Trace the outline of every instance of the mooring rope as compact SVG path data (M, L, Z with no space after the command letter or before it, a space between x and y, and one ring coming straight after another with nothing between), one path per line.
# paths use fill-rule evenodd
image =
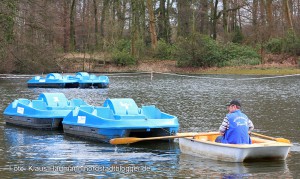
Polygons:
M237 81L254 80L272 79L279 78L284 78L289 77L300 76L300 74L283 75L277 76L268 76L264 77L246 78L241 79L229 78L222 78L203 76L191 75L172 73L156 72L152 71L154 72L141 72L123 73L104 74L101 75L111 76L109 77L131 78L134 77L132 76L141 77L141 74L143 74L148 77L149 73L152 81L153 77L153 74L158 74L174 76L190 78L206 79L223 80L233 80ZM0 74L0 79L6 79L29 78L35 76L33 75L22 75L4 74Z
M152 74L153 73L161 74L166 75L178 76L182 77L195 78L210 79L223 80L233 80L237 81L236 80L240 81L251 80L257 80L268 79L281 78L297 76L300 76L300 74L285 75L277 76L260 77L252 78L235 79L233 78L221 78L209 77L197 76L191 75L187 75L172 73L153 72L148 72Z
M252 78L240 79L237 80L254 80L269 79L280 78L291 77L296 76L300 76L300 74L293 74L291 75L274 76L268 77Z
M140 72L122 73L106 74L102 74L105 75L113 77L120 77L124 78L125 77L132 78L133 76L140 77L142 77L138 74L144 74L143 76L148 76L150 73L151 81L153 78L153 74L157 74L174 76L190 78L206 79L223 80L233 80L237 81L254 80L272 79L279 78L283 78L296 76L300 76L300 74L283 75L277 76L267 76L263 77L247 78L240 79L232 78L221 78L205 76L198 76L195 74L196 75L179 74L175 73L157 72L154 71L150 72ZM217 73L216 75L218 75Z
M198 76L188 75L181 74L171 73L154 72L153 73L168 75L177 76L183 77L194 78L210 79L227 80L233 80L235 79L221 78L207 77Z
M29 78L34 76L32 75L21 75L7 74L0 74L0 78L3 79L10 79L25 78Z

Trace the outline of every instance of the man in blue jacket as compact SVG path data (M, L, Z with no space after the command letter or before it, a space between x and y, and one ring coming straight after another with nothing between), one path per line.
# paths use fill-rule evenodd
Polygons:
M226 105L229 112L224 119L219 129L219 131L221 136L217 137L216 142L226 143L231 144L251 144L251 140L249 135L254 128L254 126L252 122L241 110L241 103L237 100L233 100L228 104Z

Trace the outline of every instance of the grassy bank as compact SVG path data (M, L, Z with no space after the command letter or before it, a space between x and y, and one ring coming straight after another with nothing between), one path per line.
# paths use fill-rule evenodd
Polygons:
M252 66L225 67L219 68L215 67L211 68L180 68L176 67L176 61L144 61L140 63L135 67L126 69L127 67L123 68L119 68L123 71L145 71L152 72L150 71L157 72L173 73L190 74L230 74L251 75L283 75L300 74L300 69L297 64L276 64L276 63L260 65ZM117 69L113 69L117 71Z
M219 68L205 69L202 71L198 71L202 74L232 74L251 75L283 75L300 74L300 68L297 68L296 66L294 67L243 67L233 67Z
M66 72L73 72L84 71L100 73L130 72L156 72L169 73L192 74L230 74L253 75L283 75L300 74L300 66L291 60L287 61L282 61L279 63L268 63L261 65L249 66L225 67L219 68L215 67L211 68L199 68L187 67L181 68L177 67L175 60L161 60L155 59L140 60L136 65L130 66L122 66L114 65L111 61L107 61L107 54L103 55L95 55L91 57L87 56L83 56L80 54L72 54L63 58L65 59L61 61L59 65Z

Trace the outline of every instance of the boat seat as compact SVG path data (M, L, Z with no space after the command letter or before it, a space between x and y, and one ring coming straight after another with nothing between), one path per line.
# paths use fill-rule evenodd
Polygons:
M86 112L91 113L94 111L94 107L93 106L85 105L81 105L79 109Z
M31 101L27 99L21 98L17 100L19 101L18 102L25 105L29 105Z
M41 76L35 76L34 79L36 80L40 80L41 78Z
M96 114L97 116L103 118L109 119L113 119L114 117L113 113L110 108L106 107L97 107L95 108Z
M66 75L62 77L64 80L72 80L77 79L73 76L69 75Z
M40 100L32 100L32 107L34 108L43 110L47 108L46 103L44 101Z
M97 76L93 74L91 75L90 75L89 79L94 80L98 79L97 78Z
M81 80L88 80L90 75L86 72L77 72L75 77Z
M143 114L148 118L153 119L157 119L161 118L161 111L154 106L155 105L151 105L149 106L142 106L142 110L141 108L142 114Z
M67 107L68 105L68 100L63 93L43 93L39 96L38 100L42 100L45 101L49 108L50 107Z
M129 98L123 98L119 99L108 99L104 102L103 107L108 107L112 110L115 115L138 115L140 114L140 110L133 99Z
M201 141L208 141L215 142L216 138L220 135L207 135L205 136L196 136L193 138Z
M109 82L109 78L106 76L100 76L97 78L101 81L109 83L107 82Z
M69 105L74 107L76 106L80 107L79 106L83 105L87 105L87 103L81 99L79 98L74 98L76 99L72 99L69 103Z
M48 79L56 80L61 79L62 79L62 75L61 75L57 73L50 73L45 77Z

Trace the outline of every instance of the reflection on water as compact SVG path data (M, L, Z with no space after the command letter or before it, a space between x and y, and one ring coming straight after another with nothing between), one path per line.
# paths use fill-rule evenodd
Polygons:
M108 144L82 140L65 135L61 132L53 131L42 131L23 128L7 125L4 129L4 139L6 139L3 147L8 149L4 154L2 171L8 175L14 174L20 176L25 173L29 174L33 176L37 173L42 172L42 175L56 175L57 173L67 175L80 175L87 172L97 176L108 173L103 171L107 169L111 176L119 175L118 176L128 175L128 171L133 177L137 177L145 171L151 172L162 171L168 171L170 167L177 163L177 156L179 152L178 144L166 142L148 143L139 143L128 146L113 146ZM163 165L166 161L170 165ZM142 172L129 172L133 170ZM114 171L117 170L117 172L109 172L110 170Z
M268 161L263 162L241 163L235 163L216 161L192 156L184 154L180 154L179 161L179 172L182 174L187 173L192 174L196 176L208 176L208 177L212 175L212 173L217 176L220 176L220 178L234 178L251 177L262 174L267 175L273 176L278 175L292 178L290 176L285 174L290 172L285 161L268 162Z
M106 98L121 98L126 97L133 98L138 106L153 104L163 111L177 116L180 124L180 132L204 132L217 130L226 112L224 104L233 98L241 99L244 112L252 119L257 132L271 136L289 138L294 144L286 161L278 162L230 163L219 162L181 154L177 142L145 142L119 146L89 141L65 135L62 131L40 131L6 125L1 119L0 124L0 165L1 175L7 178L30 178L52 177L69 178L88 176L92 177L143 178L175 178L252 178L295 178L300 175L299 171L300 161L300 140L299 131L300 109L299 76L294 76L283 78L270 78L255 80L262 76L210 75L204 75L191 77L159 74L154 74L152 81L149 74L111 74L110 78L111 86L106 89L28 89L25 82L31 77L19 76L23 78L0 78L1 102L0 106L1 116L3 111L9 103L18 98L36 99L41 92L63 92L67 98L81 98L93 105L102 105Z

